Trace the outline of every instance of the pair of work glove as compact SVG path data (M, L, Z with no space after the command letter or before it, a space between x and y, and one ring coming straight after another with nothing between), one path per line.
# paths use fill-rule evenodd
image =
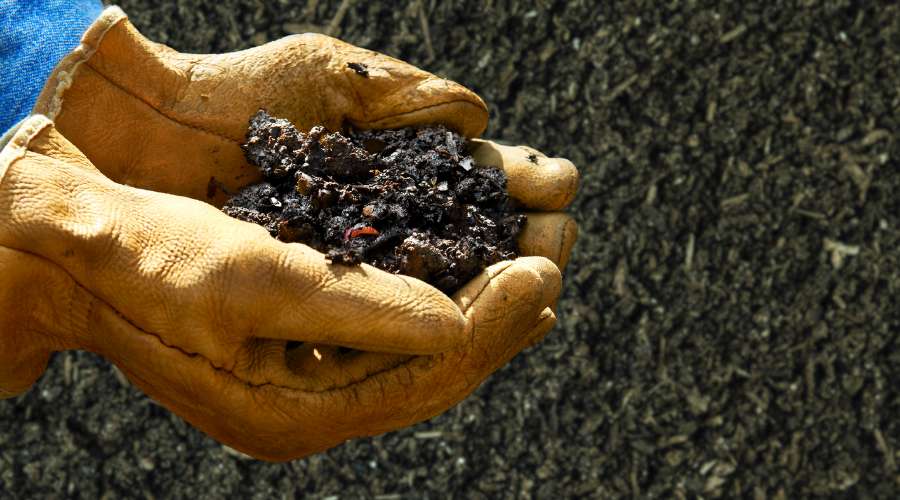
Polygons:
M455 405L521 350L539 341L553 326L562 273L577 232L576 223L561 211L575 195L579 175L571 163L530 149L474 140L475 161L505 169L510 195L530 211L520 242L522 257L493 265L450 298L422 281L372 268L329 265L323 255L303 245L273 240L263 228L233 219L217 210L230 193L261 179L257 169L246 162L240 147L250 116L261 107L304 128L323 123L327 127L389 128L440 122L472 138L484 132L488 115L484 102L468 89L391 58L320 35L293 36L246 51L217 55L183 54L145 39L115 7L106 9L83 36L81 44L56 67L39 98L33 114L8 136L0 160L0 397L11 397L26 391L43 372L51 352L72 349L95 351L116 364L135 385L195 426L229 446L264 460L287 460L323 450L354 437L382 433L427 419ZM365 64L368 76L357 73L348 63Z

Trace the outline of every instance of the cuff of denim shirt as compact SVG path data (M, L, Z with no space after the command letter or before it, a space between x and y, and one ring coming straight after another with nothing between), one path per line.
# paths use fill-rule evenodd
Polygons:
M5 143L2 139L11 136L18 124L29 115L36 100L57 63L79 45L82 35L100 14L103 8L99 0L46 0L38 2L11 0L0 0L0 69L0 131L6 131L0 139L0 148Z

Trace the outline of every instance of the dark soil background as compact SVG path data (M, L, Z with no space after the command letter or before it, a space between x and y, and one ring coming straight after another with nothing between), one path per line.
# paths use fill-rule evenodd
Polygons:
M0 498L46 498L482 498L897 498L900 493L900 249L900 9L891 2L812 1L779 2L619 1L452 2L270 1L231 0L156 2L129 0L122 4L137 26L152 38L186 51L223 51L248 47L295 32L317 29L412 62L477 90L491 106L490 137L522 143L571 159L583 170L583 186L572 208L583 229L567 277L558 326L542 344L514 360L462 404L428 423L377 438L359 440L317 456L278 466L249 460L224 449L144 397L103 361L82 352L59 355L34 391L0 406Z

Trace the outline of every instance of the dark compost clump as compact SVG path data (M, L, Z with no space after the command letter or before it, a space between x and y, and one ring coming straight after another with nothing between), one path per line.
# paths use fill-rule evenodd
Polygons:
M251 120L244 149L248 161L260 169L265 181L248 186L228 201L222 210L228 215L265 226L273 236L284 242L301 242L324 253L332 263L353 265L365 262L387 271L420 278L450 295L490 264L517 257L516 237L524 226L526 216L515 214L506 190L506 177L502 170L476 165L466 150L466 139L442 126L376 131L329 132L322 126L313 127L308 133L297 130L288 120L272 117L261 109Z

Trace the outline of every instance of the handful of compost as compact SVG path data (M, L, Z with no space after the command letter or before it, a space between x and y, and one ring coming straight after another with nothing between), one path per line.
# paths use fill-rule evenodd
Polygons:
M421 279L450 295L488 266L518 256L516 238L526 222L525 216L514 213L506 189L506 176L501 169L477 166L467 153L465 138L441 126L377 131L352 131L346 135L317 126L306 133L297 130L288 120L275 118L260 110L251 118L244 149L247 160L261 170L265 181L245 187L225 204L222 211L233 217L262 225L279 241L301 242L325 254L332 263L353 265L365 262L388 271Z

